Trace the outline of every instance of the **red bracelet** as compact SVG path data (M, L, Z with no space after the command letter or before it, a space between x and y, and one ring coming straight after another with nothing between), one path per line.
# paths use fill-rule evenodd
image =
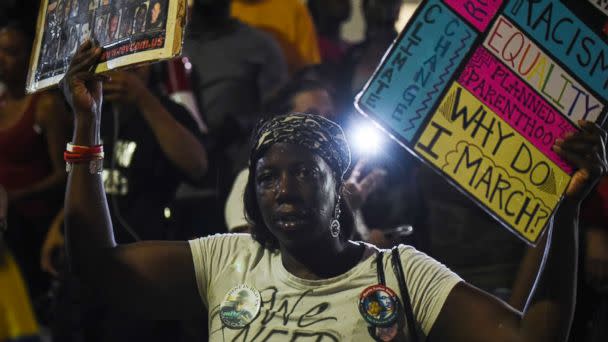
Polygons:
M69 163L82 162L87 162L93 160L102 159L104 158L104 154L103 152L95 153L84 154L78 153L73 153L66 151L64 153L64 160Z
M103 145L86 146L76 145L71 144L73 143L68 143L66 147L66 151L71 153L86 154L84 155L90 154L94 154L103 153Z

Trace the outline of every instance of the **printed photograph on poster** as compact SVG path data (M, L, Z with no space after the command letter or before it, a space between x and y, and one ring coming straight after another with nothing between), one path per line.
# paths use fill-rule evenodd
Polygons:
M88 39L95 39L104 49L100 63L95 72L100 72L134 64L171 58L180 53L186 12L186 0L43 0L39 14L36 37L30 62L27 89L30 93L56 85L61 79L67 69L70 60L79 45Z
M599 11L589 3L580 7L580 1L566 0L537 0L533 2L501 0L486 2L475 2L448 0L424 0L387 52L372 76L356 98L355 105L359 112L371 119L396 141L452 184L518 237L531 245L536 244L561 200L575 169L551 149L556 140L579 130L579 120L587 120L602 125L606 120L608 109L608 43L601 31L603 23Z

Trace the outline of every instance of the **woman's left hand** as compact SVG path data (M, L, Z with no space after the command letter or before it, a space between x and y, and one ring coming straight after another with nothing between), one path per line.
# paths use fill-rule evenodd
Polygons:
M582 131L576 133L567 135L564 139L557 139L552 149L563 158L574 166L576 170L566 190L566 197L575 203L580 204L582 200L586 197L597 183L602 175L605 175L608 171L607 145L608 139L608 133L598 125L592 122L582 120L578 121Z

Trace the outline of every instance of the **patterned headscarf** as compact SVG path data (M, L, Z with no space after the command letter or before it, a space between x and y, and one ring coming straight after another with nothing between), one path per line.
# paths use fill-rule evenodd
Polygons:
M257 127L253 142L255 144L252 149L250 162L253 166L259 157L272 145L278 143L290 143L302 146L323 158L332 169L338 179L342 180L350 164L350 150L343 131L339 125L324 117L317 115L301 113L292 113L285 115L277 116L262 122Z

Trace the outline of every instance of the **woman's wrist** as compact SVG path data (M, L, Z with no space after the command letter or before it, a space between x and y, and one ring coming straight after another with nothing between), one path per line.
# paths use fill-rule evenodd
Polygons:
M100 124L98 120L92 118L90 119L79 118L75 121L73 138L72 143L76 145L91 146L100 144Z

